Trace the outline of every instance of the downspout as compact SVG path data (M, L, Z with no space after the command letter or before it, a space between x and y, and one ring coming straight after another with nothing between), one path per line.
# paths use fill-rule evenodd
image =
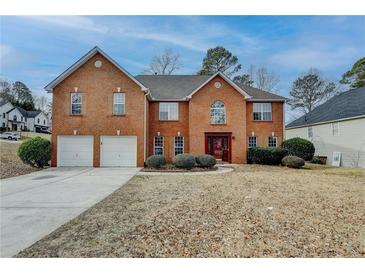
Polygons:
M148 89L146 93L145 91L144 104L144 161L145 163L147 156L146 158L147 150L147 143L146 145L147 139L147 97L150 93L150 91Z

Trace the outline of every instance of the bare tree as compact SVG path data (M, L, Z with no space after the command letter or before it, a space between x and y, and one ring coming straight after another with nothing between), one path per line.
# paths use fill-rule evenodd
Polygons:
M276 88L279 82L280 81L278 76L273 72L268 71L268 69L264 67L262 67L257 69L254 73L254 86L258 88L259 89L267 91L276 93L277 92Z
M315 69L310 69L309 71L296 79L293 83L292 89L290 92L291 97L288 102L292 110L299 109L305 114L313 110L317 106L327 100L334 95L339 92L338 88L334 82L330 82L324 79L321 75L319 71Z
M49 110L49 101L47 97L45 96L34 96L35 98L34 97L35 108L36 108L42 111L47 114L48 114Z
M179 54L175 54L171 49L167 49L160 55L158 55L154 56L150 64L146 70L144 70L144 74L168 75L170 75L181 67Z

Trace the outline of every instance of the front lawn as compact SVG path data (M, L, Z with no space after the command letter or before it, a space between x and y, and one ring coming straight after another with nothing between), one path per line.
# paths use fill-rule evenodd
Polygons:
M330 168L310 165L305 169L298 170L281 167L249 165L240 165L231 173L197 176L136 176L128 183L101 202L32 246L19 253L17 257L364 257L365 249L363 244L365 219L364 206L365 171L360 169Z
M0 140L0 179L22 175L33 172L39 170L38 168L32 167L23 163L17 155L17 151L21 143L16 142Z

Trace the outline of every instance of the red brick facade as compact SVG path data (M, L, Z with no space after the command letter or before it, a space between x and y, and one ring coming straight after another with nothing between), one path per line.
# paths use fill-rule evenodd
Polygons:
M215 133L224 132L230 134L230 159L232 163L246 163L248 142L247 137L253 133L258 137L258 146L267 146L268 138L273 132L278 138L278 145L283 141L283 102L272 102L272 121L253 121L253 103L249 101L229 83L218 75L195 93L189 101L179 101L179 121L159 121L159 101L146 100L146 96L139 85L134 82L131 77L125 74L101 54L97 53L61 82L53 88L53 111L52 158L51 162L52 166L57 166L57 135L73 135L76 130L76 135L94 135L94 141L93 166L100 167L100 135L117 135L118 129L121 135L137 136L137 166L143 166L145 158L154 154L154 136L159 134L164 137L164 155L169 162L174 155L174 137L179 135L184 137L184 153L205 154L205 132ZM211 125L210 120L210 107L215 100L219 100L224 103L226 114L226 123L222 125ZM122 116L113 116L113 93L119 89L125 93L126 114ZM82 114L78 116L70 115L71 104L70 97L75 88L83 95ZM101 60L103 64L100 68L96 68L94 64L96 60ZM218 81L223 85L219 89L213 85Z

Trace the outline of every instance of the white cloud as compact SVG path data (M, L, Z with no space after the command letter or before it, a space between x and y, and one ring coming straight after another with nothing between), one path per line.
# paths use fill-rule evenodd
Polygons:
M271 63L289 68L293 68L301 70L306 70L312 67L317 68L323 70L328 69L332 69L348 63L349 56L356 56L358 52L355 48L349 47L334 50L330 48L322 48L315 46L309 47L298 47L278 52L270 57L269 60Z

